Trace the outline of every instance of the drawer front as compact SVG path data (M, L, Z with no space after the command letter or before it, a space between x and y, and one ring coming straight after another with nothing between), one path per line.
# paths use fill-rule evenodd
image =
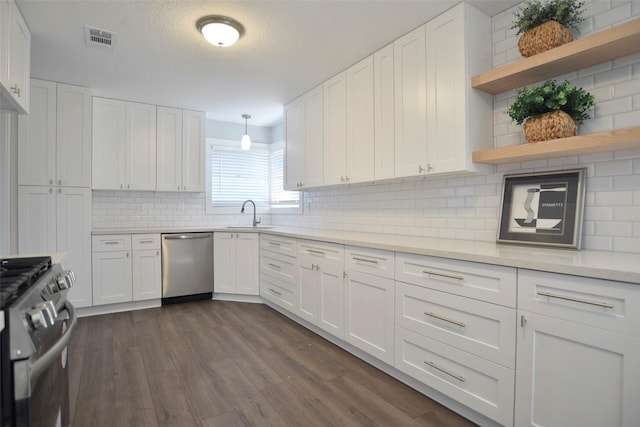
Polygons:
M519 270L518 281L518 308L529 311L634 336L640 336L640 286L618 282L528 270Z
M387 278L394 278L395 274L395 257L394 252L390 251L350 246L345 247L345 269L348 271L357 271Z
M294 284L297 283L297 276L296 259L281 254L263 250L260 253L260 268L262 274L268 274L279 279L279 280Z
M262 297L287 310L293 313L297 310L297 303L298 299L297 294L297 288L295 284L284 282L268 275L262 274L260 280L260 292Z
M396 327L395 367L414 378L493 420L504 425L513 425L514 391L514 370L505 367L454 348L401 327Z
M160 234L135 234L131 236L132 244L132 250L161 249L161 241Z
M333 265L342 266L344 263L344 245L314 241L304 240L298 240L297 244L298 248L298 254L301 262L308 262L312 263L317 262L321 262L325 265Z
M131 250L131 234L121 234L119 235L104 235L92 236L92 252L98 252L125 251Z
M260 237L260 248L268 250L296 258L297 254L296 238L277 236L273 235L261 234Z
M512 268L472 262L453 260L443 258L401 253L396 253L396 280L425 287L510 307L516 307L516 269Z
M505 307L412 285L396 282L396 324L434 339L513 369L515 365L516 309Z

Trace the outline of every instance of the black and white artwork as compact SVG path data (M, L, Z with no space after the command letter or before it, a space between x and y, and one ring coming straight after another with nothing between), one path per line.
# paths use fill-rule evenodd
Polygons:
M505 175L498 242L535 244L566 247L579 249L582 221L582 213L584 202L584 169L530 174Z

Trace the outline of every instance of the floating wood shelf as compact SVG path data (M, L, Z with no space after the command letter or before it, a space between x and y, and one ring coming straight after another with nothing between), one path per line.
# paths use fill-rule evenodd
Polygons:
M532 83L602 63L611 60L640 52L640 18L639 18L599 32L547 51L473 77L471 81L472 87L491 94L497 94Z
M640 148L640 127L630 128L565 138L547 141L503 147L473 152L473 161L478 163L499 164L536 160L583 154Z

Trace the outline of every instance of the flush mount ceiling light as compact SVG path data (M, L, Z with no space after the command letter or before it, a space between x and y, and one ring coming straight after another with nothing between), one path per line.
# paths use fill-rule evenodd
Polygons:
M245 31L243 26L237 21L229 17L217 15L211 15L200 18L196 23L196 27L211 44L221 47L225 47L233 45L239 38L243 36Z
M241 117L245 119L245 134L242 136L241 141L241 149L246 151L250 149L251 144L251 140L247 132L247 120L251 118L251 115L245 114L241 115L243 116Z

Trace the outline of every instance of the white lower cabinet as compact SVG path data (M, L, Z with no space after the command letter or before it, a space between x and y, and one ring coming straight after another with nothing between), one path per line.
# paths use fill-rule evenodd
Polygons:
M91 192L89 188L60 187L52 186L27 186L19 185L18 190L18 250L20 254L58 252L66 252L67 256L63 264L64 268L73 270L76 276L75 285L70 289L68 297L71 303L78 308L92 306L91 265L91 229L92 225Z
M292 313L297 311L298 303L298 281L297 277L298 271L296 253L296 239L285 237L266 235L261 235L260 240L260 295L266 299Z
M259 295L259 233L215 232L214 237L214 293L221 293L247 295Z
M358 247L345 247L345 291L344 295L345 305L345 340L356 347L372 355L388 364L393 366L394 354L394 317L395 283L393 279L394 273L394 252Z
M134 235L124 234L122 235L105 235L93 236L92 242L93 290L93 305L95 306L153 299L159 299L161 295L161 277L160 234L146 234Z
M450 346L444 343L414 332L397 325L396 330L395 367L401 371L468 407L504 425L512 425L514 398L513 388L514 384L514 370Z
M640 419L640 333L637 326L640 304L640 286L555 274L521 270L519 274L519 321L517 349L515 426L637 426Z
M299 281L298 294L298 310L297 315L339 338L344 339L344 249L342 245L304 240L298 240L298 277Z

